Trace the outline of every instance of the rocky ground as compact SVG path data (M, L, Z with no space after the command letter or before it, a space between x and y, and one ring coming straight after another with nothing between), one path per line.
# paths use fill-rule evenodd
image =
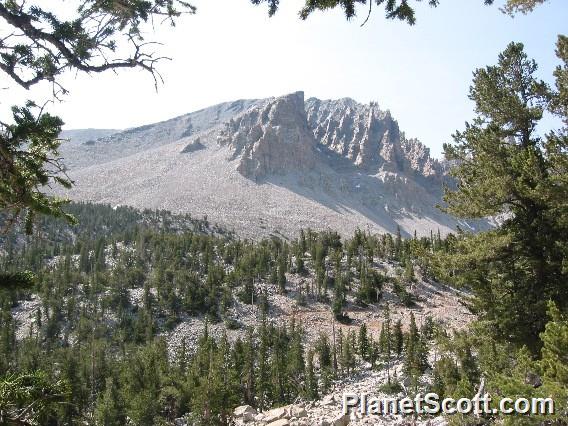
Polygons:
M305 403L301 402L287 406L273 409L260 413L248 406L237 407L234 413L235 423L240 426L245 425L258 426L262 425L275 426L345 426L349 424L356 425L409 425L440 426L448 424L443 417L421 417L414 418L399 414L363 415L357 410L350 409L348 414L344 414L343 407L344 394L365 394L369 397L382 398L405 397L404 391L397 395L389 395L379 391L379 386L387 380L387 370L377 371L363 370L361 373L352 377L336 382L332 391L317 401ZM390 373L392 378L402 380L402 363L396 363L391 369Z
M303 276L296 274L287 274L287 291L285 295L279 293L277 286L263 282L257 284L259 289L267 289L270 307L267 320L279 324L290 322L293 319L304 328L306 342L314 342L321 332L331 336L333 328L345 333L352 329L356 331L364 323L370 334L378 338L384 317L384 312L388 304L393 321L401 319L403 327L407 325L413 312L419 327L428 317L447 325L449 329L463 329L472 319L472 315L464 305L463 300L467 294L439 283L423 279L416 269L418 280L409 290L416 300L415 306L407 307L401 304L391 285L387 284L383 290L381 301L364 308L356 304L353 296L348 296L344 311L353 321L348 325L335 322L329 305L308 294L302 303L297 302L299 290L310 286L314 275ZM259 325L261 316L258 305L244 304L234 295L233 303L228 312L228 317L234 321L237 328L227 327L225 322L208 323L209 333L215 337L221 337L225 332L230 341L245 337L247 327ZM171 331L162 331L161 335L166 338L170 350L173 354L184 339L188 348L194 346L205 327L206 321L204 317L183 315L180 323ZM17 325L16 334L18 340L28 336L33 328L38 308L42 306L39 298L34 295L28 300L24 300L12 309L12 313ZM375 269L394 277L400 273L400 269L394 264L375 259ZM136 306L142 303L142 288L130 290L131 303Z
M418 280L410 289L410 293L415 297L416 303L411 307L403 306L390 284L385 286L380 302L363 308L356 304L353 296L348 296L348 303L344 311L353 321L347 325L334 322L329 304L321 302L310 296L306 297L305 304L298 303L298 289L308 287L314 276L309 275L305 277L295 274L287 274L287 291L285 295L279 294L277 286L260 282L259 287L264 287L268 290L270 308L267 320L279 324L289 322L293 319L304 328L306 342L314 342L321 332L331 336L334 327L337 333L340 328L345 333L352 329L357 331L361 325L365 324L370 334L378 338L384 317L385 310L388 304L393 322L400 319L404 327L408 325L412 312L419 328L427 317L446 325L448 329L464 329L474 317L462 303L467 294L439 283L423 279L417 270ZM225 332L231 341L245 337L246 327L258 325L260 321L260 310L257 305L244 304L234 296L233 305L229 310L229 317L237 321L240 327L229 331L224 323L208 324L209 333L219 338ZM205 319L197 317L187 317L173 330L164 334L172 351L179 347L184 338L188 347L195 343L205 328ZM394 264L375 260L375 268L392 277L400 272Z

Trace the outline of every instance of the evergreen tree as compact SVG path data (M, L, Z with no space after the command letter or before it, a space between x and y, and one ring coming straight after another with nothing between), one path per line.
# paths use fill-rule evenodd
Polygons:
M318 389L318 382L315 374L313 360L314 356L314 352L311 350L309 350L307 356L306 372L305 393L306 398L310 400L316 400L319 398Z
M400 319L398 319L395 324L394 326L393 333L393 345L394 351L399 358L402 353L404 343L404 339L402 327L402 323Z
M365 360L369 360L370 347L369 338L366 326L364 322L359 328L358 339L358 352L361 357Z
M358 5L366 6L368 0L305 0L305 5L300 11L299 15L301 19L306 20L310 15L316 11L326 11L340 7L348 21L356 15ZM416 21L415 10L412 4L407 0L392 0L388 1L380 0L374 0L377 6L384 5L386 19L396 19L404 21L413 26ZM548 0L507 0L502 10L506 13L513 15L517 13L527 13L532 11L539 5ZM277 12L279 5L279 0L250 0L254 4L267 3L269 16L273 15ZM363 25L367 22L371 14L373 0L369 0L368 13ZM439 0L428 0L430 6L435 7L439 5ZM494 0L483 0L484 5L489 5L493 4Z
M542 352L542 358L540 361L540 365L545 377L555 382L568 389L568 362L567 358L568 350L568 316L562 314L553 302L549 302L548 309L548 313L550 320L546 325L545 330L541 335L543 343Z
M469 97L475 102L477 115L472 124L467 124L466 129L454 135L455 144L444 146L446 158L457 165L450 171L458 181L457 189L446 191L447 211L460 217L475 218L503 215L507 218L498 229L467 238L461 243L460 254L452 259L459 281L472 285L476 298L476 308L496 332L495 336L505 339L511 338L520 344L527 343L534 351L538 349L538 337L546 322L546 301L551 298L564 310L568 305L568 293L565 288L567 271L563 267L565 252L559 249L557 241L568 241L568 223L561 218L567 210L562 200L568 199L568 182L566 178L566 137L555 135L542 139L536 132L536 128L552 95L549 87L535 76L537 64L526 56L521 43L512 43L499 56L498 65L476 70Z
M263 410L270 407L272 399L272 392L270 377L270 339L268 326L265 319L263 319L259 332L258 361L258 370L255 381L257 384L256 388L257 392L258 404L259 409Z
M256 377L255 370L257 349L255 345L253 331L249 329L247 333L247 338L244 345L243 362L243 381L242 386L244 389L244 401L250 405L256 406Z
M315 350L318 356L319 363L321 375L322 389L325 393L328 390L331 384L331 380L333 375L333 358L332 348L330 345L328 337L326 334L320 333L320 334L315 346ZM342 337L342 334L339 335Z
M124 404L121 396L112 377L107 377L104 392L97 403L95 411L95 418L97 425L106 426L122 426L126 421Z
M393 345L392 336L392 329L390 312L390 308L387 303L384 314L384 319L381 328L379 343L384 361L385 361L387 370L387 382L390 386L391 380L391 372L390 370L391 366Z
M285 273L286 271L286 266L285 259L283 255L282 254L279 258L278 263L278 286L281 294L287 293L286 292L286 282L287 282Z
M341 349L340 362L341 366L344 374L349 376L352 370L355 365L355 360L353 346L349 332L346 336L342 336L341 330L340 332L341 340L340 351Z
M409 377L414 388L417 389L418 380L425 368L424 350L422 341L421 341L413 313L411 313L409 329L406 338L404 368L405 374Z

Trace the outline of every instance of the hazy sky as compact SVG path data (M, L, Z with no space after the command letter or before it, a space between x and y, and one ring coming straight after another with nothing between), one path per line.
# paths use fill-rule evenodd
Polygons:
M551 73L558 62L554 53L556 37L568 29L568 0L551 0L531 14L513 19L499 12L497 6L485 7L482 0L442 0L439 8L433 9L424 4L417 5L417 24L411 27L402 22L385 20L378 7L365 27L359 27L366 13L362 8L354 20L347 23L339 10L329 13L316 13L305 22L296 18L303 0L283 0L277 16L268 19L265 7L253 7L248 0L193 0L199 13L181 19L176 27L159 26L153 39L166 43L160 52L174 59L160 66L165 82L156 93L150 76L140 71L126 70L118 73L92 76L69 74L64 81L70 92L63 103L52 105L49 110L59 113L66 123L65 128L125 128L166 119L221 102L243 98L257 98L281 95L303 89L307 97L332 98L351 97L360 102L377 101L381 108L390 110L408 137L416 137L430 147L434 155L440 155L442 143L451 141L451 134L473 116L472 105L467 96L473 69L497 62L497 54L511 41L523 41L530 57L540 64L539 75L552 83ZM47 86L27 92L14 86L4 74L0 74L0 87L10 87L0 93L0 112L3 116L11 104L20 104L27 98L46 99L50 94Z

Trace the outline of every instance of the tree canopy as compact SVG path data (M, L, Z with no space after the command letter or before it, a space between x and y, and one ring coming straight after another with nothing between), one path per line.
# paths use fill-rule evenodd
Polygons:
M83 0L78 3L76 10L69 19L61 18L56 6L51 3L49 9L39 3L14 0L1 0L0 5L0 16L9 26L0 39L0 68L19 85L27 89L44 80L52 82L57 86L57 90L65 90L55 79L64 71L72 69L89 73L93 73L124 68L141 68L150 72L155 79L159 78L155 65L162 57L158 56L151 50L153 44L146 41L141 30L143 24L152 23L154 19L166 20L173 24L180 13L195 13L195 7L183 0L157 0L153 1L131 0L108 1L92 0ZM70 6L59 6L60 11Z
M366 7L367 18L364 22L365 24L372 12L374 3L378 7L383 5L386 19L398 19L406 22L413 26L416 22L415 9L412 4L420 2L423 0L416 0L413 2L406 0L305 0L305 6L300 10L299 15L302 20L306 20L314 11L325 11L340 7L343 11L347 19L353 18L356 14L358 6ZM548 0L508 0L501 11L512 15L519 13L527 13L533 10L537 6ZM281 0L251 0L253 4L257 4L267 3L269 16L274 15L277 11ZM441 0L427 0L428 4L433 7L437 7ZM482 0L485 5L492 5L495 0Z

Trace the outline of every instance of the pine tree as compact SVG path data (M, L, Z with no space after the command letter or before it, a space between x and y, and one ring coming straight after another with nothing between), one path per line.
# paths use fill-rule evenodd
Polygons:
M270 406L272 400L270 374L270 341L269 328L264 317L259 330L258 362L256 378L256 386L258 401L258 406L261 411Z
M371 339L369 361L371 365L371 368L375 368L376 364L379 359L380 351L380 347L378 342L373 339Z
M340 351L341 349L340 363L342 367L343 373L349 376L355 364L354 352L353 347L352 340L350 337L350 332L348 335L341 338L341 342ZM342 335L340 331L340 336Z
M394 257L397 261L401 259L402 249L402 239L400 227L401 226L397 225L396 234L396 238L394 244L394 250L395 254Z
M243 357L243 381L242 386L244 389L244 402L250 405L256 406L256 394L257 396L255 367L257 358L257 349L255 344L253 331L250 328L247 333L247 337L244 344Z
M466 238L460 243L459 254L452 258L459 282L466 282L473 287L476 299L476 308L494 331L495 338L512 339L518 344L526 344L536 352L539 346L538 337L546 322L546 301L551 298L564 310L568 305L568 297L565 286L568 271L561 266L566 252L556 242L568 240L568 222L560 218L566 215L566 207L562 201L568 198L566 135L553 133L543 140L537 133L536 129L546 106L555 96L547 85L536 78L537 64L528 58L521 43L512 43L499 55L498 64L475 71L469 97L474 101L477 115L472 124L467 124L465 130L454 135L455 144L444 146L446 158L456 164L450 172L457 180L457 190L446 190L447 211L460 217L481 218L503 214L507 217L498 229Z
M352 19L357 13L357 5L363 5L366 9L367 0L306 0L304 6L299 13L300 18L304 20L308 19L310 15L317 11L327 11L336 8L341 8L344 15L347 20ZM375 2L377 6L384 5L385 15L387 19L395 19L403 21L412 26L416 23L415 9L411 3L406 0L397 1L393 0L386 2L380 0ZM548 0L507 0L502 11L512 16L517 13L521 13L525 14L534 10L537 6L546 2ZM253 4L267 4L269 16L273 16L278 10L280 1L276 0L253 0ZM372 11L372 0L369 0L367 19L363 22L363 26L368 20ZM435 7L439 5L439 0L429 0L429 5ZM484 0L484 4L489 5L493 4L494 0ZM375 101L370 105L376 105Z
M397 358L398 356L399 358L402 353L404 343L404 339L402 327L402 323L400 319L398 319L395 324L394 326L393 333L393 341L394 353L395 351Z
M273 284L278 284L278 267L277 265L273 265L270 272L269 282Z
M278 260L278 286L281 294L284 294L286 291L286 274L285 276L286 268L285 259L283 255L281 255Z
M95 413L95 418L97 425L106 426L120 426L125 424L126 420L124 403L120 394L112 377L107 377L104 392L97 402Z
M391 372L390 370L391 366L393 345L392 338L392 329L390 312L390 308L387 303L384 314L384 319L382 324L379 342L381 348L381 352L384 360L386 364L387 372L387 382L390 386L391 380Z
M367 360L369 359L370 347L368 334L366 326L364 322L359 328L358 339L358 352L362 359Z
M299 250L299 254L303 257L307 249L305 234L304 230L302 228L300 231L300 234L298 246Z
M303 332L301 328L295 324L293 319L290 326L290 334L287 355L286 370L286 374L289 384L288 395L296 395L300 393L301 384L305 378L306 366L304 356L304 347L302 341Z
M406 338L405 357L404 368L405 374L409 377L414 388L416 389L418 382L418 380L422 373L424 368L422 356L423 354L423 350L421 346L421 341L413 313L411 313L409 329Z
M543 343L542 354L542 358L540 361L540 365L544 374L545 378L555 382L568 389L568 360L566 359L568 352L568 316L562 314L553 302L549 302L548 309L548 313L550 320L546 325L545 330L541 335Z
M306 372L305 391L305 395L307 399L312 400L316 400L319 398L318 389L318 382L315 374L313 362L314 354L313 350L309 350L307 356Z

